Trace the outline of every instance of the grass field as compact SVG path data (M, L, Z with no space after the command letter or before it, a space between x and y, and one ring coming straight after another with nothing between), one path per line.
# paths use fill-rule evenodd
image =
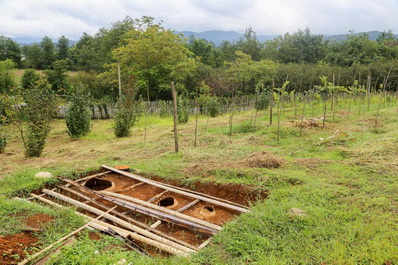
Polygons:
M83 221L70 211L62 211L45 207L34 206L11 199L14 195L22 196L56 179L36 180L33 175L39 171L49 171L57 175L75 177L80 173L98 169L103 163L112 166L126 164L147 176L157 176L175 179L188 186L194 181L242 184L269 191L268 199L253 205L250 212L227 224L210 245L189 259L177 258L145 258L119 248L108 248L119 243L105 235L101 241L93 241L83 234L77 243L63 251L61 255L53 259L49 264L113 264L122 258L137 264L398 264L398 115L396 106L387 105L381 110L380 125L377 131L374 130L376 103L367 114L358 114L355 104L349 118L345 109L337 110L334 124L328 115L326 129L316 128L304 129L302 137L290 121L300 119L293 114L293 108L286 108L282 122L280 144L276 140L276 125L268 126L269 117L266 112L259 112L256 129L251 124L252 112L235 113L233 136L228 135L228 115L210 119L207 127L207 117L199 116L198 147L193 146L195 122L192 116L188 124L179 125L181 153L174 154L172 123L171 118L148 117L147 139L144 143L144 117L136 124L129 138L117 139L113 136L112 122L108 120L93 120L91 134L77 140L70 140L63 120L55 120L43 156L39 158L24 158L23 146L10 127L6 153L0 155L0 234L18 233L21 221L17 216L20 211L45 212L55 216L56 224L51 224L40 237L44 246L81 225ZM264 168L250 163L251 154L260 152L284 162L277 168ZM305 217L291 217L288 212L292 207L305 210ZM313 116L321 117L321 106L318 106ZM338 129L342 132L335 137L330 138ZM306 117L313 117L307 112Z

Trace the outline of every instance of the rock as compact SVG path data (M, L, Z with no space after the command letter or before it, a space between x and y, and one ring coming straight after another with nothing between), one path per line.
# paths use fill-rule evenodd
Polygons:
M297 208L291 208L288 213L289 217L294 218L298 217L302 218L306 216L306 214L304 210Z
M53 174L49 172L39 172L35 174L35 177L42 178L52 178L53 176Z
M115 265L123 265L127 263L127 260L124 258L120 259Z
M94 255L99 255L100 253L97 249L94 253Z

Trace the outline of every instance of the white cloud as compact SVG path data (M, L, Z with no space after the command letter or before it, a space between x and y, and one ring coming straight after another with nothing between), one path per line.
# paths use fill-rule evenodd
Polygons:
M0 0L0 34L18 37L42 37L46 35L55 38L64 35L72 39L78 39L85 32L93 34L101 27L109 27L111 23L122 19L128 15L134 18L139 18L144 15L153 16L157 20L163 20L165 26L179 31L183 30L200 31L213 29L232 30L242 32L250 25L259 34L282 34L286 32L291 32L308 27L315 33L332 34L345 33L351 30L359 31L380 30L392 30L398 33L398 25L395 21L395 17L398 12L398 2L394 0L290 0L148 0L114 0L110 1L88 0L11 0Z

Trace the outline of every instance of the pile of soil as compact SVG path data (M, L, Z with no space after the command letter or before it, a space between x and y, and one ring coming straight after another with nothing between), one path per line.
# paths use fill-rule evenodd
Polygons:
M40 213L39 213L27 217L25 223L27 227L36 228L40 229L41 228L45 225L50 222L54 219L52 216L46 214Z
M29 248L34 246L38 241L37 237L31 233L26 232L22 232L15 235L0 236L0 264L17 264L21 261L26 257L26 252Z
M283 160L272 154L265 151L260 151L262 152L257 152L250 155L250 156L246 161L246 165L251 167L262 168L279 168L284 162Z

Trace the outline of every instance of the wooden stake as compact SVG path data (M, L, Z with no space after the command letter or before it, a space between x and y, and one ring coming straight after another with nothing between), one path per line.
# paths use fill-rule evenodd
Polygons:
M175 148L175 152L177 153L179 152L178 137L178 121L177 104L177 93L175 87L174 82L172 82L171 85L173 101L173 106L174 110L173 114L174 122L174 132Z

